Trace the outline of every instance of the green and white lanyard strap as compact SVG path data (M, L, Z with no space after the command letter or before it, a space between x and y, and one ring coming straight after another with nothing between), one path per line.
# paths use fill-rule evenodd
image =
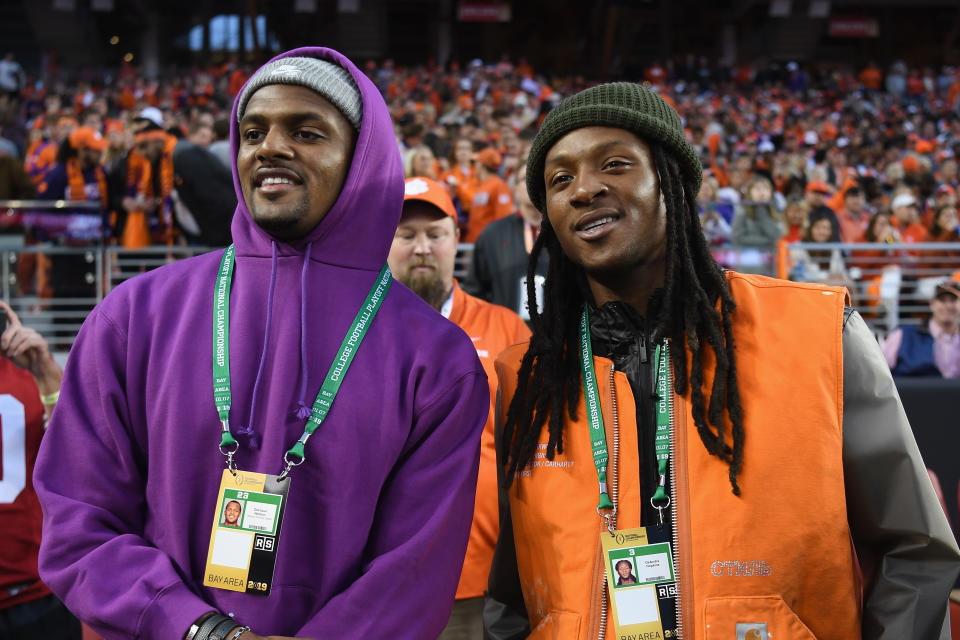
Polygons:
M599 391L596 379L589 328L589 313L587 305L584 305L579 326L579 334L582 380L594 463L597 470L599 489L598 514L610 520L616 512L616 506L611 502L607 489L607 468L609 457L607 446ZM612 514L606 515L600 511L604 509L613 509Z
M384 265L346 334L314 402L302 435L284 455L285 468L278 478L284 479L293 467L298 466L305 461L305 446L309 438L324 421L329 411L355 355L380 307L392 283L392 272ZM229 363L229 302L235 252L232 244L224 253L217 279L214 298L213 331L213 372L215 404L222 424L221 453L226 456L228 469L235 473L233 457L239 446L230 430L229 417L231 398Z
M661 345L657 345L655 350L656 384L656 391L657 397L656 412L655 450L659 479L658 485L651 499L651 506L657 509L660 526L664 523L663 511L669 507L671 500L669 495L666 491L666 481L671 445L670 417L672 402L672 395L669 382L670 358L666 341Z
M610 500L607 490L607 478L608 452L598 388L595 372L589 328L589 311L586 304L581 315L579 330L581 369L594 464L597 470L599 489L598 513L607 518L611 517L602 513L601 509L612 509L616 514L616 506ZM658 510L660 524L663 524L663 511L670 506L670 498L666 491L666 475L669 461L671 441L670 424L670 413L672 401L669 385L669 350L665 342L657 346L655 352L657 379L657 390L655 448L659 479L658 487L651 498L651 505Z

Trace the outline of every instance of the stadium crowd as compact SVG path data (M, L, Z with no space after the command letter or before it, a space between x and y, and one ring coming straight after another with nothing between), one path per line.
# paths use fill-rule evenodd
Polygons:
M897 291L912 291L914 278L945 275L960 268L960 250L809 249L794 242L892 243L957 242L960 141L960 69L911 68L899 61L883 71L873 62L858 70L841 64L718 67L691 55L682 60L651 63L641 80L657 89L678 111L706 170L699 198L703 230L713 247L755 248L767 256L756 268L732 258L732 266L802 280L847 285L859 303L883 315L884 277L895 279ZM67 215L23 214L6 218L6 229L26 226L28 241L79 244L104 241L130 249L163 244L226 245L235 201L229 171L229 106L251 71L236 60L206 68L170 69L156 79L147 79L131 64L112 74L75 74L50 70L41 82L18 73L0 100L0 198L91 200L99 206ZM401 67L390 61L366 63L365 70L388 101L407 177L433 177L447 186L457 211L462 243L476 243L487 224L522 211L526 194L518 193L516 176L542 119L560 99L594 83L582 76L545 76L525 61L504 59L489 65L477 59L465 65ZM514 256L519 277L539 224L537 212L529 205L522 226L527 250ZM476 259L467 289L480 295L492 287L492 278L481 255ZM23 274L21 286L52 295L43 270ZM499 301L523 314L518 280Z

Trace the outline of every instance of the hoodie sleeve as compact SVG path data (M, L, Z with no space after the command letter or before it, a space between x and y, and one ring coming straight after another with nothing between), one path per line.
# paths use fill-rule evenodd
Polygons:
M460 376L438 393L417 412L409 439L381 494L360 577L330 601L296 633L296 637L323 638L366 638L381 637L436 638L448 622L461 572L473 513L480 451L480 435L489 410L489 388L478 361L476 370Z
M198 597L183 582L171 559L144 538L146 460L132 437L124 387L126 334L98 308L88 317L70 353L60 397L41 447L34 474L35 489L43 508L43 527L39 563L40 576L78 617L107 639L167 639L182 637L196 618L213 608Z
M844 392L843 460L849 522L858 557L864 570L863 639L876 640L899 638L951 638L947 601L960 567L960 553L926 471L889 370L879 346L859 314L848 310L843 330Z

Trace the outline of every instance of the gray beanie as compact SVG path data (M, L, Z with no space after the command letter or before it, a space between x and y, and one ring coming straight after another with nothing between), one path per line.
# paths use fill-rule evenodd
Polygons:
M321 59L304 57L288 57L275 60L258 69L245 86L239 98L237 110L238 121L242 119L248 101L257 90L267 85L274 84L298 85L311 89L329 101L339 109L355 130L359 130L362 119L362 100L358 86L348 71L333 63Z

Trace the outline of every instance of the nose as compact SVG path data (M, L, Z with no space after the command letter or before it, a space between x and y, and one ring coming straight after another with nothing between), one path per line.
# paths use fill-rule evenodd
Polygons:
M269 127L262 141L257 150L257 157L262 160L267 158L288 157L292 157L292 151L287 139L283 132L276 127Z
M596 198L606 193L607 188L598 175L592 171L585 171L576 176L572 185L570 200L573 205L588 205L593 202Z
M430 243L429 239L425 233L419 233L415 236L413 249L415 255L426 255L430 254Z

